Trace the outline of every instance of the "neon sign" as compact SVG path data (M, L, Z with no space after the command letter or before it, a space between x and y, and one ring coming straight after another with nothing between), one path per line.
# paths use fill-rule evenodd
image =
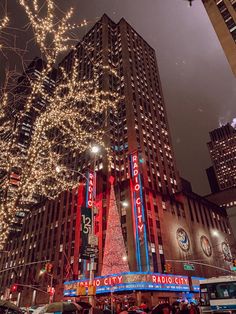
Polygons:
M79 280L67 282L64 283L64 296L76 296L78 286L79 287L84 287L88 288L91 284L96 287L96 294L104 293L112 291L126 291L139 289L142 290L175 291L190 291L188 276L172 275L166 275L157 273L143 272L131 272L129 273L123 273L100 277L95 277L93 281L87 280Z
M137 214L137 218L138 226L137 224L140 239L142 239L143 235L143 227L144 227L142 211L142 204L140 192L140 184L139 175L138 158L137 154L131 156L132 160L133 172L133 185L134 193L136 194L135 201L136 204L135 205Z
M86 196L87 207L90 208L93 206L93 202L94 186L94 174L90 172L88 173L87 186L87 198Z
M152 281L153 283L168 284L185 285L189 285L188 278L179 276L172 276L156 275L152 275Z
M145 270L150 270L149 259L147 239L145 221L143 201L142 192L142 185L140 172L139 168L138 157L138 153L136 152L130 156L131 162L131 177L132 175L131 183L132 199L133 209L134 227L134 231L136 243L136 253L138 269L140 271L142 271L142 265L146 265Z
M117 284L121 284L123 279L123 276L115 276L115 275L111 277L99 277L95 278L91 283L89 280L85 281L82 281L77 284L77 285L81 286L88 287L92 284L92 285L97 287L102 286L112 286Z

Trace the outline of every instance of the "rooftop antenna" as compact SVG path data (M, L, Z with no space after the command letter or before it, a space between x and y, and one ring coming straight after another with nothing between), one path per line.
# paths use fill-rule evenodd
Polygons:
M192 2L195 0L185 0L189 2L189 6L191 7L192 6Z

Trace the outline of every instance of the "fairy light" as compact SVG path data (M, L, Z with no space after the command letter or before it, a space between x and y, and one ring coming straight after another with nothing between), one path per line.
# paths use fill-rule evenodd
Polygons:
M9 21L9 19L6 15L1 21L0 19L0 31L5 28L6 28L7 25Z
M120 219L116 201L113 182L111 178L111 188L109 204L109 208L107 220L107 226L105 244L104 249L103 262L102 266L101 275L104 276L111 274L125 272L129 272L129 268L128 259L126 253L125 245L123 236L122 231Z
M1 20L0 21L0 33L1 35L1 31L5 28L6 28L9 22L9 18L6 16ZM0 49L4 48L3 47L3 46L0 42Z
M104 143L104 131L101 126L95 127L94 117L99 116L109 110L115 110L119 101L119 96L117 92L99 90L99 71L105 71L113 75L117 75L115 68L98 64L93 64L93 78L78 81L79 61L76 55L76 51L70 43L70 39L67 34L78 26L69 22L74 12L71 8L61 19L57 18L55 5L52 0L46 0L46 14L42 17L37 0L18 0L24 9L34 33L36 42L45 61L45 65L42 70L35 75L27 77L30 93L24 96L24 108L17 112L17 128L14 124L14 119L7 118L5 109L9 104L11 98L6 89L1 95L0 118L3 122L0 128L0 146L1 150L0 163L0 170L5 176L1 178L1 189L6 192L0 206L0 249L2 249L9 233L9 225L14 221L16 212L34 200L35 196L41 196L54 200L61 192L74 187L78 184L76 176L72 176L71 172L67 170L66 158L74 154L78 155L86 151L91 143L95 143L103 148L107 154L108 161L111 160L111 153ZM37 114L32 126L33 132L27 147L23 152L19 147L18 134L20 124L26 115L30 115L32 111ZM54 84L50 77L60 55L72 47L73 61L69 73L64 65L59 66L60 78L51 89L46 87L46 82ZM44 110L37 109L35 105L40 99L46 103ZM86 26L88 21L84 20L80 26ZM11 137L6 140L4 134ZM0 22L2 26L6 25Z

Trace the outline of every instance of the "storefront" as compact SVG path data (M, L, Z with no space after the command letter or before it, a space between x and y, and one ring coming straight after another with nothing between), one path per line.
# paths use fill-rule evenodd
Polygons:
M96 298L98 301L102 299L109 301L109 298L113 298L114 302L118 299L125 302L130 299L132 301L128 301L129 305L138 305L142 302L148 302L149 307L161 302L167 302L171 303L178 299L184 299L189 297L187 296L196 296L199 288L198 283L198 278L190 278L186 276L164 274L145 272L130 272L128 273L123 273L101 277L97 277L91 282L88 280L79 280L67 282L64 283L64 296L66 299L74 297L80 297L82 290L88 294L91 286L96 287ZM86 287L83 289L80 287Z

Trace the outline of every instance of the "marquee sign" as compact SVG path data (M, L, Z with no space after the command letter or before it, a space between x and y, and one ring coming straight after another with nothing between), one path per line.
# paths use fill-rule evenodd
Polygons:
M138 159L138 153L136 152L130 155L131 175L131 191L132 195L133 215L134 230L136 245L136 255L139 272L140 270L141 272L145 264L145 270L149 270L149 259L147 239L145 222L144 207L144 203L142 193L142 185Z
M133 273L124 273L102 277L95 277L91 283L89 280L80 280L68 282L64 282L64 296L73 297L77 296L78 287L84 287L88 288L91 284L96 287L96 293L99 294L113 291L114 292L118 291L137 290L147 290L180 291L190 291L188 278L187 276L169 275L160 274L156 273L135 272Z

